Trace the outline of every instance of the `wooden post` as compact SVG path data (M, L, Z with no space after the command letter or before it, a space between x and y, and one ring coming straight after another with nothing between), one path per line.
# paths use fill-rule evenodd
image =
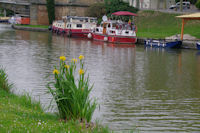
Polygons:
M183 42L183 36L184 30L184 26L185 22L183 17L182 21L182 25L181 34L181 39Z

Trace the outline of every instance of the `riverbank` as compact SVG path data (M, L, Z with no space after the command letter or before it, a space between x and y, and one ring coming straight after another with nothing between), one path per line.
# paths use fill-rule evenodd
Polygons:
M58 116L55 114L49 113L45 113L41 107L40 103L38 102L33 101L30 96L18 96L12 93L11 94L10 87L11 87L8 83L7 76L4 71L1 68L0 73L0 119L0 128L2 133L5 132L59 132L68 132L72 133L76 132L99 133L99 132L104 133L108 133L109 131L108 129L98 125L99 124L92 125L81 123L77 121L66 121L60 120Z
M60 121L56 115L48 113L44 113L41 107L39 102L36 102L32 101L30 97L24 96L17 96L0 89L0 118L0 126L1 132L72 132L70 133L77 132L92 132L90 133L99 132L107 133L109 132L107 128L103 128L97 125L96 127L89 128L85 128L85 126L84 125L77 122L69 121L68 122Z
M48 31L48 26L38 25L22 25L16 24L18 25L12 25L13 30L14 29L21 30L33 31L44 32L48 32L49 30Z
M140 11L136 14L138 14L138 17L135 18L136 24L138 28L137 36L140 38L147 38L164 39L167 37L182 33L181 32L181 26L182 24L181 19L175 17L180 15L181 14L162 13L164 12L154 11ZM185 23L184 34L188 34L197 38L198 39L200 39L200 25L199 21L195 21L187 21L186 25Z

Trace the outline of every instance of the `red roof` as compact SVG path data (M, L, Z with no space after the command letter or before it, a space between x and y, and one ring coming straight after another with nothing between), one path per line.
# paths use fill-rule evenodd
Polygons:
M139 15L126 11L117 11L119 12L112 13L112 15L123 16L137 16Z

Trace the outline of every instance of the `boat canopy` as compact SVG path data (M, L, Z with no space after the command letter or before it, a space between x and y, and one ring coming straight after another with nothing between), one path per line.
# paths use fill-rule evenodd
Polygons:
M189 14L185 15L177 16L179 18L191 20L200 20L200 13L192 13L194 14Z
M121 16L139 16L137 14L126 11L120 11L112 13L112 15Z

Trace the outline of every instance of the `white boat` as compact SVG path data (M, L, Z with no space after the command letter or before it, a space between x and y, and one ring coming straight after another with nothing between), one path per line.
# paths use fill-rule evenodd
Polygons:
M89 33L96 27L97 19L98 18L90 17L86 17L70 16L66 16L64 17L63 18L63 19L58 21L54 21L52 25L52 31L57 33L60 34L66 34L67 36L78 37L87 37L88 33Z

